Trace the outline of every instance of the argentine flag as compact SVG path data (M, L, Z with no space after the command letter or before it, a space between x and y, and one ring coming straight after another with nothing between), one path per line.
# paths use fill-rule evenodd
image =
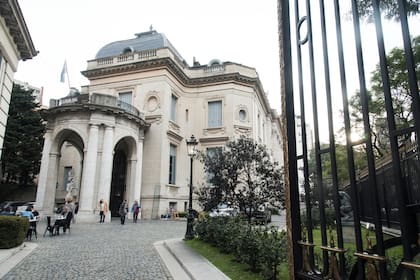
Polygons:
M65 76L67 73L67 66L66 61L65 61L62 69L60 78L60 82L64 83L65 81Z

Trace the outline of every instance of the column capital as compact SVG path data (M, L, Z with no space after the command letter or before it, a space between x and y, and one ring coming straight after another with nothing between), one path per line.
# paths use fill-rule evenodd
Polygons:
M97 128L101 125L98 123L90 121L89 123L88 123L90 127L97 127Z
M113 124L106 123L102 124L105 128L106 129L114 129L115 127L115 125Z

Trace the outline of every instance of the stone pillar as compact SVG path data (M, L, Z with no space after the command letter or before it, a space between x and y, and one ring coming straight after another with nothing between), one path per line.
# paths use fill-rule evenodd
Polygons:
M47 130L44 136L44 142L42 154L40 170L38 180L38 184L36 198L36 205L39 211L43 211L46 205L45 204L45 198L47 187L47 180L49 164L49 159L51 148L51 142L52 132L51 130Z
M114 128L111 126L106 126L105 129L103 141L102 156L101 164L100 169L99 190L98 195L98 199L103 199L109 204L111 183L112 177L113 155L113 150ZM110 212L109 215L110 217Z
M143 148L143 144L144 136L140 137L137 143L137 154L136 171L134 175L135 176L134 185L134 197L140 201L141 197L142 177L142 166Z
M83 168L83 173L81 186L79 206L79 219L83 216L89 212L93 214L93 210L95 209L95 205L93 201L94 195L95 184L96 170L97 159L98 141L99 140L98 133L98 124L90 124L90 128L87 149L85 153L85 158Z

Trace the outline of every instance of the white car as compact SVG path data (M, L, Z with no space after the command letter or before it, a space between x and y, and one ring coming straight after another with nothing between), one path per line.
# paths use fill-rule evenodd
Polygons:
M238 212L235 208L230 207L226 204L219 204L218 207L210 211L209 214L210 217L230 217L237 216Z

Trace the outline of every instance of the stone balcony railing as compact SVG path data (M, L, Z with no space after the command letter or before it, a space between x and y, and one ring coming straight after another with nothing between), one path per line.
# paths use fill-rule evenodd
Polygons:
M114 96L96 93L90 95L86 94L83 94L75 96L68 96L63 98L57 99L50 99L50 109L56 107L64 106L68 106L74 104L90 104L111 107L121 109L128 113L144 119L144 113L139 111L137 108L128 103L124 102L120 100Z
M183 61L168 48L161 48L159 49L154 49L124 54L116 56L97 59L88 61L87 71L109 67L113 67L155 59L169 58L176 62L177 64L184 72L188 77L193 78L205 77L223 74L236 73L249 77L254 78L259 76L254 68L235 63L227 62L229 63L224 63L208 65L203 65L199 67L188 67L187 63Z

